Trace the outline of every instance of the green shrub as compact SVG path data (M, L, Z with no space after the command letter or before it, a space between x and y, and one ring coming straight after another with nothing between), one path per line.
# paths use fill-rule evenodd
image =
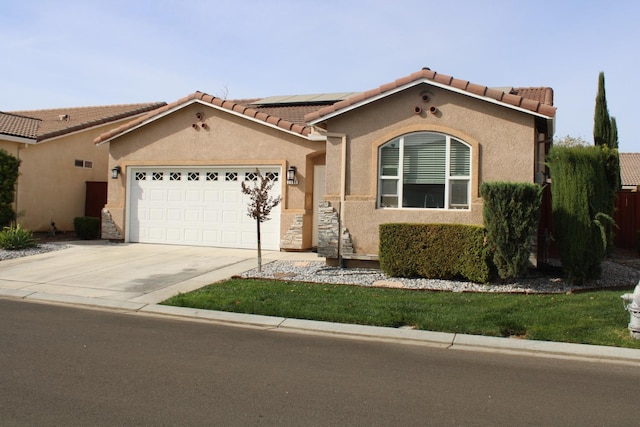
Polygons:
M75 217L74 220L74 229L76 234L78 238L87 240L96 239L100 237L101 226L101 222L100 218L94 217Z
M396 223L380 225L380 237L379 260L381 268L388 275L398 277L420 277L446 279L464 279L479 283L484 283L490 280L490 268L488 260L488 247L486 243L486 232L483 227L457 224L417 224Z
M22 228L19 224L16 226L12 224L8 227L5 227L0 233L0 248L7 250L18 250L36 246L32 233L30 230Z
M601 265L607 249L608 231L612 220L609 214L611 199L603 160L604 154L599 147L591 146L587 147L553 147L550 151L548 159L552 181L551 187L552 197L552 213L555 238L560 251L562 265L569 279L577 285L591 279L599 278L601 274Z
M21 161L0 148L0 227L10 226L16 220L16 215L13 209L13 204L15 196L15 188L19 173L19 166Z
M480 193L483 199L483 217L493 261L497 268L498 274L502 279L521 277L527 272L531 247L530 243L539 223L542 188L537 185L529 183L501 182L485 182L480 187Z

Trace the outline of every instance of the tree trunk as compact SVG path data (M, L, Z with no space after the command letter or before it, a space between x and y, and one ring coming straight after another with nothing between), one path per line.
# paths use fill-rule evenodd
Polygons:
M260 223L259 219L256 219L257 231L257 238L258 258L258 269L260 273L262 271L262 267L261 246L261 240Z

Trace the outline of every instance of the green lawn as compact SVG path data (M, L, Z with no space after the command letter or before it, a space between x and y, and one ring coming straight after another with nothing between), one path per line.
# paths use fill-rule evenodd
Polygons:
M190 293L178 295L162 303L167 305L283 317L391 327L409 326L424 330L493 336L513 336L527 339L640 348L640 340L631 339L628 332L629 313L624 309L621 295L632 290L598 291L570 294L542 295L432 292L427 291L318 284L267 280L233 279L205 287Z

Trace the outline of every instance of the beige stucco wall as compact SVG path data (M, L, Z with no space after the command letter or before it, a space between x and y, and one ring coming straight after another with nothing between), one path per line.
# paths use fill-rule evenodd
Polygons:
M347 135L347 155L346 184L343 225L350 231L355 253L366 254L378 254L378 228L380 224L391 222L449 223L482 224L482 202L477 191L481 182L497 180L524 182L534 182L536 139L534 116L446 90L424 85L420 85L361 107L331 119L325 125L328 131ZM471 145L472 157L471 206L469 210L376 209L378 147L396 137L408 133L418 131L433 131L452 135ZM335 205L340 201L341 179L342 137L331 137L327 144L327 199ZM414 110L417 105L426 110L433 105L439 110L436 114L424 113L415 115ZM423 102L420 95L425 91L431 92L431 100L427 105Z
M86 181L107 181L108 146L96 147L93 142L94 138L119 123L112 123L32 145L21 144L19 152L21 163L16 198L18 221L25 227L35 231L49 230L51 220L55 221L57 228L66 231L73 231L73 218L84 215ZM92 169L75 167L74 159L92 161L93 165Z
M200 103L196 103L184 107L110 142L109 168L120 166L123 171L118 180L109 179L107 208L117 228L125 237L127 168L138 166L167 165L177 166L184 165L214 166L219 165L280 165L282 172L281 236L285 235L296 215L304 215L304 248L311 247L311 222L313 206L307 193L313 186L313 165L319 156L324 157L324 142L313 142L303 138ZM286 185L286 169L292 165L297 167L298 185ZM204 121L208 128L192 127L198 120L195 115L199 112L204 113Z
M23 144L11 141L7 141L2 139L2 135L0 135L0 149L1 149L14 156L15 157L17 157L19 149L20 146L24 146L26 144Z

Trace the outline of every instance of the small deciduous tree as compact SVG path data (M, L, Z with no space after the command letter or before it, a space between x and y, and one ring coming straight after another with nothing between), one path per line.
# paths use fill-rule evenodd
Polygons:
M268 194L275 182L275 181L263 176L260 171L256 169L257 178L252 187L249 186L242 182L242 190L243 194L248 195L250 199L247 212L248 216L256 220L257 234L258 270L262 271L261 240L261 223L270 220L269 216L273 208L279 205L281 201L280 196L274 198Z

